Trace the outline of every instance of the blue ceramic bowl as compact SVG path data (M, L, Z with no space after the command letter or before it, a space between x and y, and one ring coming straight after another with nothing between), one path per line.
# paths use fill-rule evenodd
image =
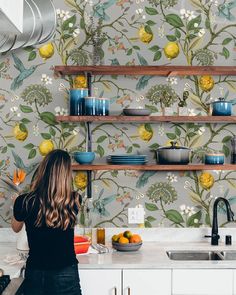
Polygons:
M210 154L206 154L205 157L205 164L224 164L224 154L220 153L208 153Z
M74 158L77 163L82 164L90 164L94 161L95 157L95 153L93 152L75 152L74 154Z
M213 103L212 115L214 116L231 116L232 112L232 104L231 102L221 101L216 101L214 102Z

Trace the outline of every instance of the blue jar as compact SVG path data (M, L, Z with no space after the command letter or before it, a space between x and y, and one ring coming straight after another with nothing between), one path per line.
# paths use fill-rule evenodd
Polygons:
M88 96L88 89L84 88L80 88L76 89L70 89L70 115L73 116L78 116L85 115L85 97Z
M230 102L225 101L224 98L219 98L219 100L214 102L213 103L212 115L215 116L231 116L232 112L232 103Z
M214 165L214 164L218 165L220 164L224 164L224 154L222 153L208 153L206 154L205 155L205 164L209 164Z
M108 116L109 114L109 99L105 98L99 98L99 115L104 116Z
M89 96L85 97L85 114L89 116L95 116L96 114L96 97L87 97Z

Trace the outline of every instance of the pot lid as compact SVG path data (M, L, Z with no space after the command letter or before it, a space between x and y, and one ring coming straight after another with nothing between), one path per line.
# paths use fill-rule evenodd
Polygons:
M171 146L166 146L158 148L157 150L164 150L162 149L171 150L181 150L179 149L191 150L187 147L182 146L178 146L176 141L171 141L170 144L171 142Z
M213 104L216 103L230 103L232 102L226 101L224 97L219 97L218 99L213 102Z

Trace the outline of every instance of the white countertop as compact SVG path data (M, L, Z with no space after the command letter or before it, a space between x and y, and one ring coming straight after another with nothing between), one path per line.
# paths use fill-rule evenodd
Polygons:
M102 254L81 255L83 256L76 255L79 261L79 269L100 269L104 268L113 269L117 269L124 268L122 269L143 268L159 269L166 268L164 269L187 268L232 268L236 269L236 261L178 261L172 260L167 256L166 251L175 250L202 250L211 251L236 250L236 246L226 246L222 245L218 246L212 246L207 243L172 243L144 242L140 250L133 252L118 252Z
M154 242L144 242L140 250L133 252L119 252L100 254L77 255L77 259L79 260L79 269L135 269L139 268L144 269L165 269L188 268L205 268L236 269L236 261L178 261L170 260L166 253L169 250L204 250L208 251L215 250L236 250L236 246L226 246L222 245L218 246L212 246L205 242L203 243L187 243L189 242L181 243L176 243L170 242L166 243ZM10 274L11 278L19 277L19 275L22 264L10 265L3 261L7 254L13 255L18 254L14 243L10 243L0 243L0 268L4 269L6 274Z
M220 229L220 234L222 238L220 246L210 246L210 239L205 239L203 235L211 233L209 228L197 229L179 229L157 228L155 229L135 229L142 237L144 241L142 247L136 252L117 252L102 254L97 254L77 255L80 269L105 269L150 268L154 269L198 268L221 268L236 269L236 261L178 261L172 260L167 256L166 251L175 250L203 250L210 251L214 250L218 251L229 250L236 250L236 228L226 229ZM16 235L9 229L0 229L0 266L4 271L7 274L14 278L19 276L22 263L18 263L14 265L10 265L3 261L7 255L17 255L16 244ZM233 246L225 246L222 242L226 234L231 234L233 238ZM113 234L122 231L122 229L106 229L106 236L108 241L110 241Z

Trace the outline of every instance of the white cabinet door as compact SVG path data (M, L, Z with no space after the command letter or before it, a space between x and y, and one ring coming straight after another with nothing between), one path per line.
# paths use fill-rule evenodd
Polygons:
M123 295L171 295L171 270L151 270L145 269L133 270L129 270L125 269L127 270L123 270Z
M228 269L180 269L178 270L173 270L172 285L172 294L175 295L233 295L233 271Z
M234 273L234 277L233 288L233 295L236 295L236 270L234 270L233 273Z
M82 295L121 295L121 274L122 274L121 270L95 269L82 269L84 270L79 270L80 279L82 291Z

